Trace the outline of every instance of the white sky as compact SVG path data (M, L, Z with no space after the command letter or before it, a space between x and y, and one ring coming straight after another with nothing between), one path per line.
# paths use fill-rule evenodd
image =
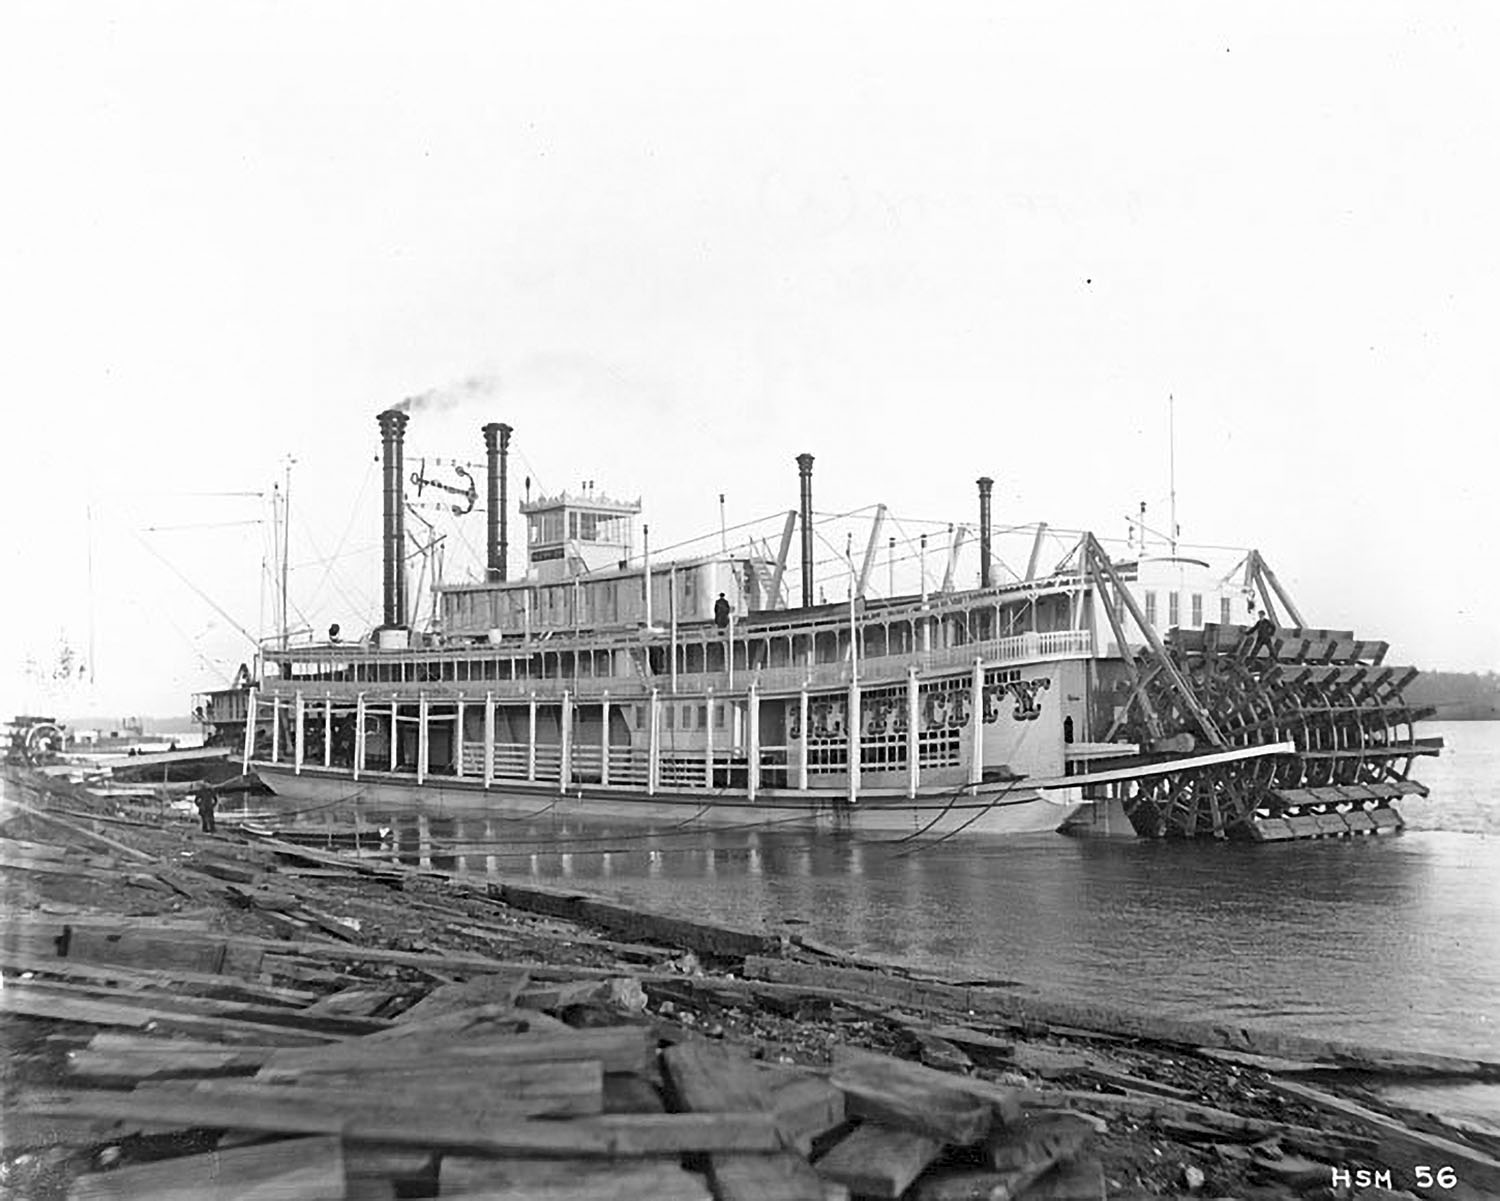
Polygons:
M514 424L517 469L553 489L592 477L617 495L642 495L657 544L717 528L720 491L731 523L796 505L795 453L817 454L816 507L832 512L883 500L898 514L973 520L975 476L996 477L996 521L1047 521L1119 536L1138 499L1166 526L1168 393L1176 395L1178 517L1187 540L1259 546L1312 622L1391 640L1393 660L1456 669L1500 667L1496 550L1500 215L1500 13L1490 4L726 5L20 4L0 14L0 299L4 538L0 708L38 702L21 665L89 640L86 506L92 504L97 692L58 709L170 714L249 649L148 547L253 631L261 622L262 527L263 503L187 492L268 489L293 454L293 565L378 541L375 411L410 394L484 372L500 381L492 400L414 418L407 452L482 458L479 423ZM292 596L317 626L378 621L378 560L294 569ZM143 534L146 526L187 523L214 527Z

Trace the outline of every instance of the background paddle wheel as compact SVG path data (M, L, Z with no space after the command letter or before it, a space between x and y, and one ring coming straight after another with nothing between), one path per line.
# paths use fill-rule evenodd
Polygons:
M1415 668L1383 666L1386 643L1356 640L1351 632L1274 627L1268 620L1255 627L1208 625L1201 630L1172 630L1162 640L1162 651L1144 650L1137 661L1138 681L1119 732L1155 750L1189 751L1205 742L1228 749L1290 741L1296 752L1190 770L1131 783L1120 798L1136 832L1147 837L1229 837L1268 840L1375 832L1403 825L1390 802L1401 795L1427 795L1426 787L1408 777L1415 757L1439 753L1441 738L1416 738L1413 724L1432 713L1406 704L1401 692L1418 674Z

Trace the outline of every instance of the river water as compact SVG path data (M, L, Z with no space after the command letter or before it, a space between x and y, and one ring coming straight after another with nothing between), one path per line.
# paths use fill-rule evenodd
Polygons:
M889 835L843 836L764 828L652 827L552 817L440 820L365 809L360 823L393 825L401 858L469 872L565 883L673 913L776 931L801 932L828 944L970 979L1017 981L1039 994L1090 999L1184 1017L1210 1018L1373 1044L1500 1059L1500 723L1434 723L1423 732L1446 737L1444 756L1419 762L1416 775L1432 787L1432 798L1401 803L1409 830L1395 836L1262 845L1196 844L1038 836L905 843ZM293 819L311 824L350 820L352 812L318 811Z

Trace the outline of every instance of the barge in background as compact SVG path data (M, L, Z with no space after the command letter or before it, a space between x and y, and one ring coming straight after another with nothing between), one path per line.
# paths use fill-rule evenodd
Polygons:
M1087 532L1050 573L1037 574L1044 526L1037 528L1026 572L995 571L990 479L979 479L978 586L955 588L956 537L941 590L919 592L875 598L870 587L885 510L877 508L862 563L848 556L848 603L814 603L812 455L799 456L801 507L787 514L776 555L769 548L658 562L634 537L640 506L585 489L526 501L526 575L507 579L507 460L510 426L487 424L487 561L482 582L435 584L434 629L413 629L406 591L403 458L406 412L379 414L383 446L384 622L363 644L265 645L241 723L244 759L276 793L308 803L413 806L444 814L526 810L654 819L946 833L1013 833L1069 829L1159 837L1279 839L1399 829L1394 799L1427 790L1409 776L1414 759L1438 752L1442 740L1416 738L1413 724L1425 715L1401 699L1416 669L1385 665L1386 643L1307 626L1285 589L1253 549L1227 573L1186 555L1136 553L1118 562ZM800 527L800 571L787 561ZM800 605L787 603L792 577L800 577Z

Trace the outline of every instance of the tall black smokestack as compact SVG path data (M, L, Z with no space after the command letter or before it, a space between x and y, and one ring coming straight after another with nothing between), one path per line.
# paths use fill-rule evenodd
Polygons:
M512 427L505 424L491 422L482 427L487 453L487 579L492 582L506 580L508 551L507 524L507 453Z
M980 586L985 589L992 585L991 551L991 495L994 481L989 477L982 477L977 480L979 495L980 555Z
M406 413L392 409L380 413L377 418L382 438L383 470L383 604L384 626L390 628L401 628L406 626L406 595L404 561L405 534L404 529L403 450L404 429L409 419Z
M797 456L800 480L801 567L802 591L802 607L809 607L813 604L814 586L811 479L814 455L805 453Z

